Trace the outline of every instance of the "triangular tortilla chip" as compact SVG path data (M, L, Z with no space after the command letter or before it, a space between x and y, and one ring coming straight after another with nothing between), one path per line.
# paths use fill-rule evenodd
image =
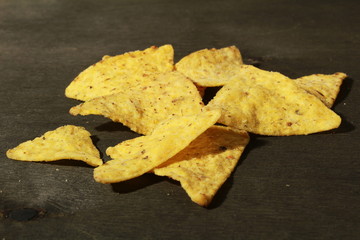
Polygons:
M341 122L341 118L335 113L328 108L317 98L296 85L294 81L277 72L268 72L249 65L244 65L239 68L240 72L237 77L220 89L207 106L208 109L219 109L223 112L219 121L220 123L250 132L263 135L285 136L288 135L303 135L337 128Z
M99 152L94 145L90 137L91 135L85 128L71 125L66 125L51 131L49 131L40 137L22 143L16 147L7 151L7 157L11 159L23 161L43 161L45 162L66 159L80 160L92 166L98 166L102 164Z
M205 49L194 52L183 58L175 65L176 69L191 79L199 86L208 87L212 87L221 86L230 80L237 71L237 68L243 64L242 58L239 49L233 46L217 49L214 48L210 49Z
M210 87L223 86L232 79L235 78L238 73L238 67L243 64L242 58L239 50L234 46L217 49L205 49L194 52L184 57L175 65L176 69L192 79L198 86L203 88ZM348 76L343 73L336 73L331 75L319 74L315 74L299 78L294 80L298 85L317 97L327 106L331 108L336 98L343 80Z
M65 94L67 97L85 101L90 99L115 93L119 91L128 89L129 87L136 86L145 82L151 81L153 76L158 73L172 71L174 67L173 64L173 59L174 51L171 45L165 45L158 48L153 46L142 51L135 51L111 57L110 56L106 56L99 62L87 68L76 77L65 90Z
M180 73L175 71L166 73L160 75L152 82L138 86L110 95L93 99L72 108L69 112L73 115L85 115L94 114L103 115L111 119L116 122L120 122L127 126L134 131L146 135L150 134L159 122L173 116L177 116L190 115L199 113L204 105L197 89L191 80L190 80Z
M124 181L141 175L151 170L175 155L187 146L197 137L216 122L220 115L220 111L206 111L199 114L179 117L173 117L160 123L155 129L151 135L143 136L122 142L114 147L110 147L105 151L112 159L101 166L94 169L94 178L97 182L106 183L112 183Z
M338 72L330 75L322 74L315 74L295 79L294 80L298 86L299 86L315 96L321 100L327 107L331 108L333 105L338 94L340 90L340 87L343 81L347 76L345 73Z
M249 136L245 131L237 130L221 126L212 126L197 138L188 146L166 162L153 170L155 174L161 176L167 176L175 180L180 181L181 185L194 202L202 206L207 206L212 200L218 190L232 173L241 155L249 141Z

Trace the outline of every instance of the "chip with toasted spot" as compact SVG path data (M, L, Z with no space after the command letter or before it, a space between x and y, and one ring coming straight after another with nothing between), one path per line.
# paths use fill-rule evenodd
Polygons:
M153 170L156 175L163 176L167 176L175 180L180 181L181 185L194 202L202 206L208 206L219 189L232 173L238 162L240 157L249 141L249 136L246 131L233 129L234 128L219 126L212 126L197 138L188 146L169 160Z
M177 116L190 115L200 113L204 105L197 89L193 82L179 72L173 71L158 75L154 81L136 86L114 94L92 99L70 109L71 115L86 115L93 114L102 115L111 119L116 122L120 122L127 126L134 131L146 135L150 134L159 122L173 116Z
M295 79L294 80L298 86L304 89L311 94L312 94L321 100L326 106L330 108L332 107L339 92L340 91L340 87L343 81L347 76L345 73L338 72L333 74L314 74Z
M194 52L183 58L175 65L176 69L194 81L197 85L205 87L211 87L222 86L231 79L233 75L237 73L237 68L243 64L242 58L240 52L238 48L233 46L217 49L214 48L210 49L205 49Z
M174 51L171 45L166 45L159 47L151 47L141 51L128 52L124 54L111 57L109 56L104 56L102 60L84 70L75 78L65 90L65 94L67 97L85 101L90 99L115 93L119 91L128 89L129 87L136 86L145 82L152 81L156 74L165 72L172 71L174 67L173 61Z
M65 125L54 130L46 132L45 134L32 140L30 140L20 144L16 147L7 151L7 157L11 159L23 161L41 161L46 162L67 159L80 160L92 166L98 166L102 164L99 152L93 144L90 133L86 129L82 127L70 125Z
M216 122L220 116L220 110L202 112L198 114L171 118L163 121L155 128L151 135L143 136L122 142L114 147L109 147L106 152L112 159L99 167L94 169L94 178L97 182L106 183L112 183L124 181L141 175L148 172L157 166L168 160L187 146L197 137Z
M220 89L212 100L208 104L205 108L212 109L220 109L222 112L219 122L223 124L248 131L254 133L264 135L282 136L293 135L304 135L312 133L324 131L336 128L340 125L341 119L338 115L328 108L317 98L298 86L294 81L277 72L270 72L248 65L244 65L239 68L240 73L237 77Z

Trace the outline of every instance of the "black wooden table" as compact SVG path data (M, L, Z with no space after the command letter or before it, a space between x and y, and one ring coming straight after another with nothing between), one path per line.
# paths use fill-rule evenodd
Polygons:
M360 73L359 61L360 31L359 2L342 0L317 1L283 0L184 1L150 0L63 1L57 0L0 0L0 194L0 239L259 239L360 239L360 186L359 135ZM240 49L246 63L256 64L261 68L280 72L292 78L317 73L329 74L341 71L348 74L333 110L344 118L340 129L306 136L274 137L252 136L251 142L232 176L219 191L209 208L199 207L190 200L178 183L149 174L123 183L108 185L97 183L92 178L93 168L79 162L67 160L51 163L32 163L9 160L5 154L6 150L65 124L82 125L93 134L96 146L103 152L108 147L137 135L121 125L100 116L73 117L67 111L78 102L64 96L65 88L81 70L101 59L103 55L113 55L168 43L174 45L176 61L191 52L205 48L218 48L235 45Z

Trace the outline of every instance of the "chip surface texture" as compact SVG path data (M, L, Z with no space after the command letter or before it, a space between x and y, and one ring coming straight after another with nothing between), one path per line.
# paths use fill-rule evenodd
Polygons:
M250 132L262 135L284 136L293 135L306 135L312 133L324 131L336 128L340 125L341 119L338 115L324 105L321 101L298 86L294 81L279 73L265 71L249 65L244 65L239 68L239 72L234 79L222 87L208 104L205 108L212 109L220 109L222 112L219 122L225 125L230 126Z
M93 114L102 115L111 119L116 122L120 122L127 126L132 130L138 133L146 135L150 134L161 120L162 121L172 116L179 116L190 115L200 113L204 105L199 92L193 82L182 74L175 71L157 75L152 82L147 83L132 87L114 94L92 99L76 106L70 109L71 115L86 115Z
M183 58L175 65L176 69L194 81L198 86L209 87L222 86L231 79L233 75L237 73L237 68L243 64L242 58L240 52L238 48L234 46L217 49L214 48L210 49L205 49L194 52Z
M328 75L324 74L314 74L295 79L294 80L298 86L304 89L311 94L312 94L321 100L327 107L331 108L333 105L340 90L340 87L343 81L347 76L345 73L338 72L333 74Z
M104 56L102 60L89 67L79 74L69 85L65 90L65 94L68 98L72 98L85 101L90 99L115 93L121 90L125 90L132 86L136 86L145 82L151 81L153 76L160 73L172 71L174 67L173 61L174 51L171 45L163 45L165 46L157 47L153 46L142 51L135 51L115 56Z
M97 182L106 183L112 183L124 181L141 175L151 170L175 155L187 146L197 137L214 124L220 116L220 112L217 110L213 111L205 111L195 115L181 116L182 117L175 116L161 122L150 135L143 136L122 142L114 147L110 147L106 150L106 154L110 156L113 160L111 160L99 167L94 169L94 178Z
M91 135L85 128L71 125L65 125L54 130L46 132L45 134L32 140L30 140L20 144L16 147L7 151L7 157L15 160L26 161L53 161L67 159L80 160L92 166L98 166L102 164L99 152L94 145L90 137Z
M208 206L219 189L232 173L238 162L240 157L249 141L249 136L246 131L238 130L229 127L217 126L212 126L192 142L190 145L160 166L154 169L155 174L161 176L167 176L180 182L182 186L193 201L201 206Z

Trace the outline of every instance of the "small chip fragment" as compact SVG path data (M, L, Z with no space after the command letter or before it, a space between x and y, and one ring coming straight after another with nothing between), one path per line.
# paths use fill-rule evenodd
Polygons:
M111 119L116 122L120 122L127 126L135 132L146 135L150 134L159 122L173 116L178 116L191 115L199 113L204 105L198 90L192 81L179 72L173 71L157 75L154 81L127 89L114 94L92 99L70 109L71 115L86 115L93 114L102 115Z
M338 94L340 90L340 87L343 81L347 77L346 73L338 72L337 73L326 75L328 74L314 74L295 79L294 80L298 86L304 89L311 94L312 94L321 100L327 107L331 108L333 105Z
M154 130L151 135L140 137L125 141L113 147L109 147L106 152L112 159L99 167L94 169L94 178L97 182L106 183L114 183L124 181L141 175L151 170L175 155L191 143L197 137L216 122L220 116L220 111L217 110L213 111L205 111L198 114L171 118L161 122Z
M208 206L219 189L232 173L237 164L240 157L249 141L249 136L246 131L238 130L229 127L219 126L212 126L197 138L188 146L169 160L153 170L155 174L161 176L167 176L175 180L180 181L181 185L193 201L201 206Z
M185 75L191 79L199 86L208 87L212 87L221 86L233 78L233 75L237 73L237 68L243 64L241 54L238 48L234 46L217 49L214 48L210 49L205 49L194 52L183 58L175 65L177 71L181 72Z
M174 67L173 59L174 55L174 51L172 45L163 45L165 46L157 47L153 46L142 51L135 51L115 56L104 56L102 60L84 70L73 80L65 90L65 94L68 98L72 98L85 101L98 97L112 94L122 90L126 90L130 87L139 85L145 82L152 81L156 74L165 72L172 71Z
M16 147L7 151L7 157L11 159L23 161L42 161L46 162L67 159L80 160L92 166L98 166L102 164L99 152L94 145L90 137L91 135L85 128L71 125L65 125L54 130L46 132L45 134L32 140L30 140L20 144Z
M294 81L279 73L265 71L249 65L243 65L239 67L240 74L220 89L212 100L208 104L205 108L212 109L220 109L222 114L219 120L220 123L250 132L262 135L284 136L293 135L304 135L312 133L324 131L336 128L340 125L341 119L338 115L324 105L321 101L298 86Z

